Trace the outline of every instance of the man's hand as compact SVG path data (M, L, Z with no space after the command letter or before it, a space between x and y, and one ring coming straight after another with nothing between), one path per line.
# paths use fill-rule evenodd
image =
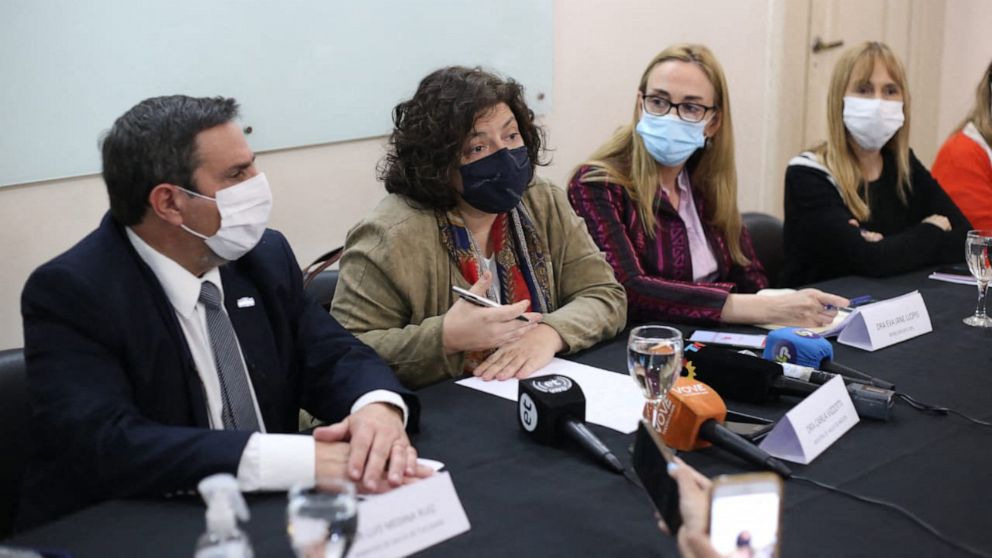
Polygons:
M329 478L344 478L346 475L348 452L350 451L349 444L345 442L324 442L317 440L315 444L315 477L318 487L322 479Z
M535 329L529 331L519 340L502 345L483 362L478 365L472 373L486 381L495 379L502 380L516 377L525 378L551 361L555 354L564 349L565 345L557 331L545 324L538 324Z
M346 462L346 470L341 470L354 482L361 482L360 490L367 492L384 491L404 483L405 478L422 478L430 475L430 468L417 466L417 453L410 443L405 431L399 409L386 403L373 403L363 407L339 423L315 429L314 436L318 443L348 442L349 449Z

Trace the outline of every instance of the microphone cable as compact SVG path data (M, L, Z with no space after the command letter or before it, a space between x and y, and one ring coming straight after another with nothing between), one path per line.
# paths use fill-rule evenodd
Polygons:
M949 414L953 414L963 418L977 425L988 427L992 427L992 422L984 421L967 415L956 410L945 407L929 404L918 400L905 393L899 392L895 392L895 396L902 400L918 411L935 415L944 416Z
M955 541L924 520L908 510L894 503L861 495L806 477L798 475L792 475L792 479L805 482L815 486L857 501L874 505L894 511L908 519L944 543L960 551L982 558L992 558L992 554L985 553L964 543Z
M895 396L902 400L918 411L934 415L945 416L949 414L953 414L965 419L975 424L987 427L992 427L992 422L985 421L971 417L953 409L945 407L922 402L903 392L896 391L891 383L884 381L858 370L838 363L833 361L829 361L828 366L824 366L827 371L846 374L859 377L877 387L893 390Z

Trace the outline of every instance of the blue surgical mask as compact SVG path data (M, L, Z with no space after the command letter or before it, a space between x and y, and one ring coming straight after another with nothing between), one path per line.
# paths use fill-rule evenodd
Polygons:
M494 214L505 213L517 206L533 176L533 170L526 146L513 149L504 148L484 158L462 166L459 170L462 180L463 190L461 194L466 203L483 212Z
M641 137L647 150L659 164L669 167L676 167L686 162L695 151L705 145L704 131L707 124L706 120L694 123L681 120L676 114L670 113L664 116L657 116L644 112L635 129Z

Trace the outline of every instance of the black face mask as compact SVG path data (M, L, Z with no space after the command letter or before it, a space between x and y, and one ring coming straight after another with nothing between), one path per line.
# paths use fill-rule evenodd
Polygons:
M483 212L494 214L505 213L517 206L533 176L533 169L530 162L527 148L523 146L512 150L504 148L489 156L459 168L463 186L462 198L471 206Z

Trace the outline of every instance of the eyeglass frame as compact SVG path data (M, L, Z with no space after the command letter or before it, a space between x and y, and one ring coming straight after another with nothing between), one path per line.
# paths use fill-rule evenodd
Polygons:
M683 121L691 123L697 123L702 122L711 111L716 112L719 110L717 106L707 106L697 102L689 102L673 103L671 100L659 95L646 95L642 92L638 92L640 98L642 110L653 116L665 116L671 113L674 108L678 118ZM668 102L669 107L664 113L658 114L647 109L644 100L648 98L654 98ZM681 107L686 105L693 105L704 109L703 113L699 120L687 120L681 113Z

